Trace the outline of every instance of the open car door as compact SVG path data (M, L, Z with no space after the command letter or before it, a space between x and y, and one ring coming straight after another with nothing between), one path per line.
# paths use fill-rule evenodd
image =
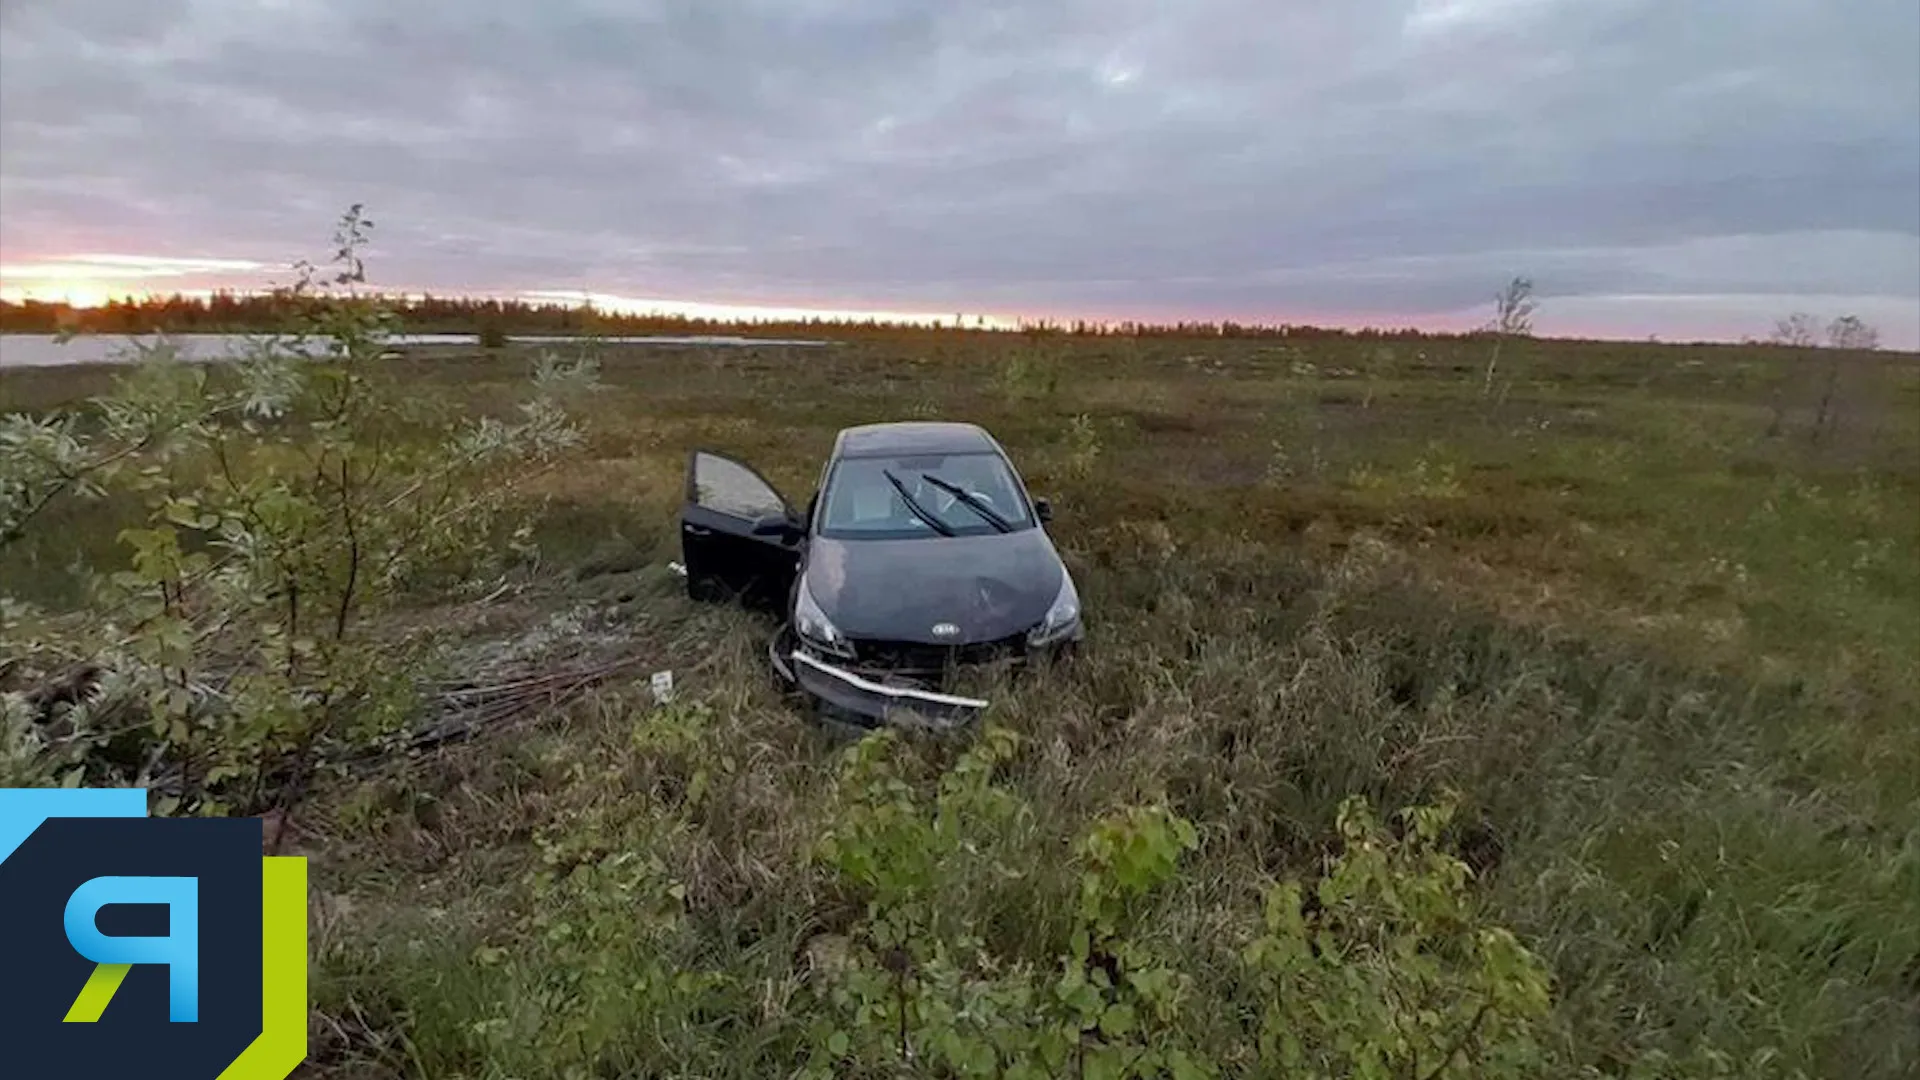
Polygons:
M696 450L689 457L685 503L681 516L681 540L690 597L705 601L739 601L755 607L780 608L785 604L797 572L801 527L788 504L775 488L748 465L710 451Z

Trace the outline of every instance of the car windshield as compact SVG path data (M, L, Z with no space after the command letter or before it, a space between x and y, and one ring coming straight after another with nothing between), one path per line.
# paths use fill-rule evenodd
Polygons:
M836 463L826 485L819 535L837 539L892 539L991 534L1028 528L1033 522L1030 508L1015 477L1000 455L990 452L846 458Z

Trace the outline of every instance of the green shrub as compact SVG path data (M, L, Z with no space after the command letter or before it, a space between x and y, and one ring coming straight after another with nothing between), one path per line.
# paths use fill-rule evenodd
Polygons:
M1267 895L1264 932L1245 950L1262 1002L1258 1055L1263 1069L1290 1076L1421 1077L1515 1077L1536 1075L1542 1061L1533 1030L1550 1010L1546 969L1508 930L1478 923L1467 891L1468 867L1436 847L1451 812L1443 806L1406 810L1407 836L1397 841L1383 831L1360 799L1348 799L1340 809L1343 853L1310 891L1295 881L1273 887Z
M1032 810L1019 795L992 782L993 769L1015 752L1015 736L996 728L941 779L930 806L904 776L895 735L875 735L850 751L840 780L843 796L821 847L823 860L866 898L866 910L827 976L826 1009L811 1023L811 1076L887 1075L890 1068L916 1066L935 1075L995 1077L1201 1077L1227 1075L1477 1077L1530 1077L1540 1064L1534 1029L1549 1013L1548 981L1542 965L1508 932L1476 918L1466 866L1436 847L1450 812L1442 806L1406 810L1407 836L1397 839L1379 828L1361 800L1349 800L1341 812L1342 851L1308 895L1298 881L1274 885L1267 893L1265 921L1243 953L1245 970L1226 999L1203 1000L1189 962L1146 931L1155 895L1177 887L1180 857L1200 844L1194 826L1163 805L1125 807L1095 821L1073 849L1079 876L1077 918L1070 936L1048 965L991 954L976 925L978 881L1032 872L991 857L997 838L1030 828ZM1186 1017L1223 1014L1255 1017L1245 1047L1202 1045Z

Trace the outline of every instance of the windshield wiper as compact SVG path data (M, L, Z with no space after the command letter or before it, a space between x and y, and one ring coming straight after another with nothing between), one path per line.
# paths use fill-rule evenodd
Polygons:
M955 484L928 473L921 473L922 479L938 487L951 495L974 511L991 525L997 532L1004 533L1012 532L1012 524L988 506L978 497Z
M909 510L928 525L944 536L951 537L956 535L952 528L922 507L913 497L903 483L889 470L882 470L885 477L896 490Z

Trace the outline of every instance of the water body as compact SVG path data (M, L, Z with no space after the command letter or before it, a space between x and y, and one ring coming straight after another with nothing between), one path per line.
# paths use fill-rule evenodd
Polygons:
M136 341L153 342L156 336L82 335L61 343L52 335L0 334L0 368L125 362L131 358L131 344ZM691 336L611 336L593 339L603 344L658 346L766 347L817 347L829 344L821 340L756 338L722 335L695 335ZM212 361L231 359L244 353L248 340L246 335L216 334L180 334L167 337L186 359ZM387 340L395 347L445 345L478 346L475 334L414 334L393 336ZM557 335L515 335L508 339L515 344L565 344L581 342L583 338Z

